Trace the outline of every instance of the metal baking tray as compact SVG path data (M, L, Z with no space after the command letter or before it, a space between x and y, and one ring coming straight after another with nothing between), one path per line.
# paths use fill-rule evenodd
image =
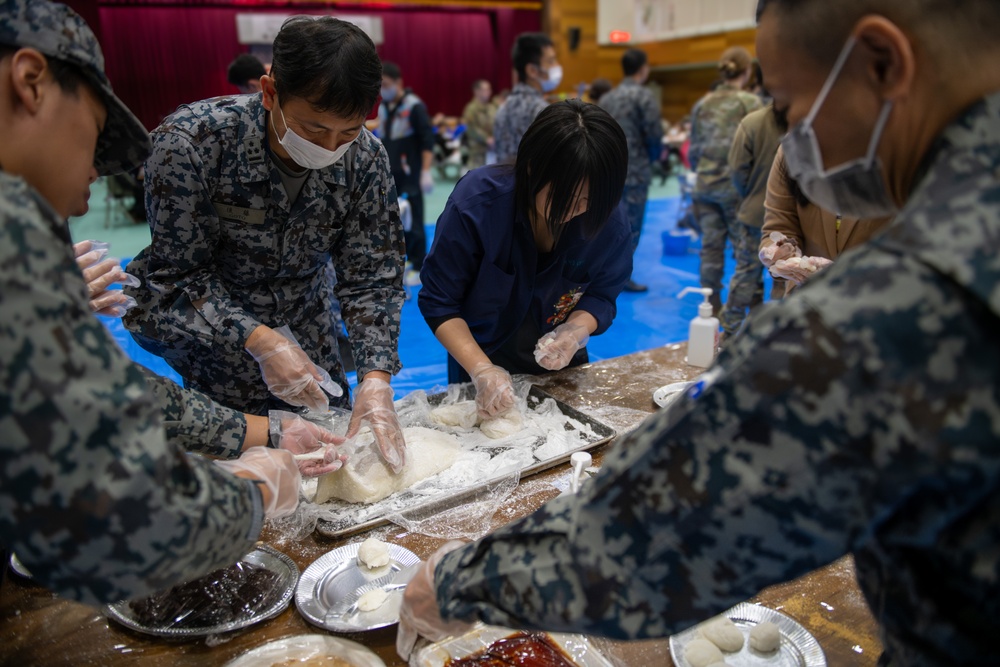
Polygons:
M609 442L617 435L615 429L562 402L532 384L526 398L529 411L535 409L547 399L552 399L562 414L586 426L593 432L594 436L584 436L585 444L544 460L537 461L519 471L522 479L529 476L567 462L573 453L590 450ZM452 508L478 496L486 488L507 476L508 472L502 475L481 481L473 486L452 489L433 497L422 496L407 506L407 510L430 510L438 506L442 511ZM364 531L388 523L388 515L393 512L387 512L382 516L377 516L345 528L321 519L317 525L316 532L327 537L338 538ZM433 406L440 405L446 395L442 393L428 396L428 402ZM461 400L470 400L474 398L474 389L469 385L462 389ZM575 430L567 423L567 430Z

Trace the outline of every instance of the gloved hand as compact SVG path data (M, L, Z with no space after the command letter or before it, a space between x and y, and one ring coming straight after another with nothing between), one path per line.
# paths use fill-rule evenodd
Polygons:
M135 277L121 269L119 258L105 258L110 248L109 243L87 240L74 244L74 255L88 287L90 309L97 314L114 317L122 317L129 308L136 306L136 300L119 290L107 289L117 283L138 287L141 282Z
M423 636L431 641L438 641L448 636L455 636L466 633L473 624L462 621L445 621L441 619L436 597L436 586L434 580L434 570L444 555L464 545L462 541L454 540L448 542L431 555L413 577L405 589L400 609L396 643L397 654L405 661L409 656L419 636Z
M293 514L299 502L299 491L301 483L301 475L292 454L287 451L262 447L251 447L237 459L214 461L216 465L237 476L245 478L259 480L269 492L269 499L265 493L265 517L276 518Z
M338 448L346 439L291 412L275 410L269 412L269 431L272 444L295 455L317 453L323 456L312 459L296 459L299 469L303 477L313 477L336 471L347 461L347 457L338 452Z
M590 336L589 332L582 326L567 322L558 326L552 331L541 337L537 343L534 353L535 360L539 365L548 370L558 370L566 367L578 350L586 346Z
M773 244L763 248L759 252L759 258L764 267L769 268L776 262L794 257L801 257L802 253L794 241L790 239L780 232L771 232L769 236Z
M254 346L247 349L260 366L263 378L270 392L290 405L306 407L313 411L324 412L329 410L329 399L319 384L330 377L324 375L320 369L312 363L298 343L278 334L278 336L268 336L257 341Z
M772 275L779 278L783 278L792 282L799 287L817 272L831 264L831 260L820 257L808 257L794 257L776 262L770 269Z
M358 386L355 396L353 409L346 437L350 439L356 435L365 422L370 426L376 443L383 458L396 475L403 469L405 462L405 442L400 423L396 414L393 399L393 391L389 383L379 378L366 378Z
M509 410L514 406L516 399L511 376L504 368L485 362L471 369L470 375L476 390L476 405L479 416L484 419L490 419Z
M420 177L420 185L421 189L424 194L430 194L434 188L434 182L432 172L429 170L422 170Z

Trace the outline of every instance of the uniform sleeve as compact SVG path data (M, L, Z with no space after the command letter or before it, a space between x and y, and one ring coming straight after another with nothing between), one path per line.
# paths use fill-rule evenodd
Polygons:
M797 243L801 249L804 244L804 236L799 216L797 202L789 187L790 176L787 171L783 150L779 147L768 178L765 199L764 223L762 229L761 249L773 244L769 237L771 232L780 232Z
M264 521L260 493L252 482L228 475L206 460L189 454L167 441L157 400L138 366L128 359L87 307L86 288L69 251L49 231L7 218L0 233L0 312L0 384L3 388L5 408L0 414L0 452L0 541L18 554L40 583L62 596L91 604L106 603L150 593L232 563L252 548Z
M396 192L390 173L388 158L384 147L379 143L375 156L353 189L357 193L357 203L345 219L342 240L334 251L334 265L337 269L336 294L341 304L342 316L347 327L359 378L372 371L384 371L395 375L401 368L398 356L398 345L401 312L405 294L402 283L405 250Z
M641 105L642 129L647 149L650 154L650 159L654 161L658 159L659 153L662 149L663 126L662 121L661 107L655 96L650 91L643 91L648 93L642 96Z
M616 208L607 224L615 230L615 234L607 243L606 261L593 271L591 283L575 309L584 311L593 315L599 325L592 335L601 335L611 326L617 313L616 300L633 272L633 254L619 251L631 242L631 233L623 203Z
M700 112L702 105L702 101L699 101L693 108L691 115L691 129L689 135L689 139L688 160L691 170L696 172L698 163L704 149L704 134L700 119Z
M481 146L485 146L489 135L486 127L479 122L486 119L484 114L476 114L477 105L473 102L469 102L466 106L463 112L462 121L465 126L465 134L469 143Z
M433 127L425 104L421 102L415 105L411 111L411 123L415 133L419 136L422 151L433 151L435 146L435 132Z
M741 122L737 129L729 154L728 162L735 188L741 198L745 198L749 193L749 181L753 170L755 153L752 134L748 131L746 122Z
M500 626L590 633L624 639L664 637L712 616L778 582L786 581L829 563L868 540L878 517L886 519L938 471L939 451L919 452L923 429L945 428L957 417L945 403L909 392L905 358L898 367L886 362L902 337L916 346L913 354L933 356L940 341L913 327L909 318L874 335L853 323L856 334L840 334L803 297L815 288L791 298L787 307L765 306L725 351L691 394L643 423L609 452L601 472L574 497L557 498L530 516L445 557L436 570L438 602L445 618L481 619ZM914 399L925 400L936 414L911 430L902 415L913 416ZM917 321L928 312L917 290L900 306ZM886 280L886 270L856 271L847 281ZM885 541L914 542L913 530L906 521ZM962 480L940 489L940 493L962 495ZM850 295L834 305L852 313ZM861 321L871 317L866 308L856 310Z
M145 165L145 181L148 219L151 227L151 242L148 253L150 270L146 276L146 288L161 294L176 294L176 300L160 299L165 302L172 302L174 309L190 309L190 317L203 319L213 332L214 343L221 347L242 348L250 334L260 323L244 309L234 305L226 287L214 270L214 253L220 237L220 222L213 204L206 179L208 167L185 135L173 132L160 132L152 134L153 150ZM193 302L205 300L200 309L195 309Z
M418 307L430 327L435 328L448 319L462 316L463 306L484 259L485 251L471 214L459 210L450 197L438 221L434 240L421 271L422 286L418 294ZM497 221L503 224L513 224L509 221Z
M181 387L172 381L155 374L139 366L143 372L148 386L162 412L166 439L173 445L192 451L220 458L235 458L241 454L247 426L245 414L221 405L196 390Z

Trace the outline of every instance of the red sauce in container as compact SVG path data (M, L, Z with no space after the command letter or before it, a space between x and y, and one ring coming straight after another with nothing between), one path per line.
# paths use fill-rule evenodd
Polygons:
M463 658L449 661L445 667L576 667L576 665L548 635L543 633L521 633L498 640L483 650Z

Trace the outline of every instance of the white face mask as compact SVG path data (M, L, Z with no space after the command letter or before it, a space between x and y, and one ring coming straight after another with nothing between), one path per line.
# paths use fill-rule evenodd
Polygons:
M781 142L790 176L796 180L806 196L818 206L832 213L862 219L878 218L895 214L898 210L885 185L881 162L875 154L892 108L892 101L886 101L879 115L865 156L848 162L826 171L818 141L812 125L816 117L845 63L856 41L852 36L849 38L807 117L784 137Z
M340 160L357 138L357 137L331 151L309 141L296 134L287 124L280 105L276 105L286 129L284 136L278 139L279 143L288 153L290 158L297 164L308 169L321 169L332 165ZM274 116L272 111L271 116L272 129L277 133L274 123Z
M562 67L559 65L555 65L546 70L540 70L547 74L547 79L540 81L543 92L550 92L556 89L560 84L562 79L563 73Z

